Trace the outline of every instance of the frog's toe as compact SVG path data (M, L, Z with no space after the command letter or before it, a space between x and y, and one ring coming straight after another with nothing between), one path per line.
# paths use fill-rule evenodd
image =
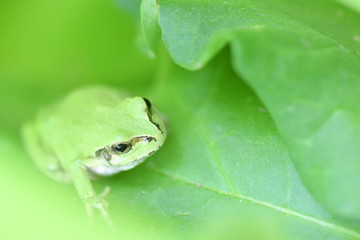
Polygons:
M106 186L103 191L104 192L102 192L98 195L103 198L106 198L109 194L111 191L111 187L107 186Z
M108 211L108 205L107 201L100 196L94 196L86 199L86 207L87 213L91 221L93 221L94 217L94 211L95 207L100 213L102 217L108 225L112 228L114 228L114 224L112 219ZM106 189L105 187L105 191L110 191Z

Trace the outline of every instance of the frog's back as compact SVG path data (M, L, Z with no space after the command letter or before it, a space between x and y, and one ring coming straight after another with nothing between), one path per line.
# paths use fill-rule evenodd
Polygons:
M122 101L125 98L130 96L127 93L110 87L102 86L87 86L82 88L74 90L67 95L57 103L52 106L52 114L61 115L62 118L69 118L73 119L73 116L82 115L96 115L95 109L103 107L113 107L115 103ZM48 116L44 116L45 119Z
M50 148L56 153L59 158L69 160L79 154L78 148L84 146L93 146L99 142L99 137L103 136L102 122L105 122L110 132L111 130L111 124L108 123L114 115L114 110L128 95L125 93L109 87L99 86L92 86L79 89L72 92L57 103L39 112L36 122L36 126L42 137L44 142L48 143Z

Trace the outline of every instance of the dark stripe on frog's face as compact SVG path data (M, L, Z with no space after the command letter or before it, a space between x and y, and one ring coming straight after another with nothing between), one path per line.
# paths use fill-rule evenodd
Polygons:
M156 143L157 139L156 138L149 136L140 136L132 138L131 142L134 147L137 143L142 142L148 142L155 141Z
M153 121L152 116L152 105L150 101L146 98L143 98L144 101L146 105L146 107L145 111L147 114L149 121L154 124L161 133L163 133L162 129L161 129L159 124Z
M148 153L146 157L148 157L155 153L157 151L150 151L152 152Z
M119 156L125 154L130 153L133 147L135 147L138 143L142 142L146 142L147 143L153 141L157 142L157 139L153 137L149 136L138 136L133 138L129 141L121 142L113 144L110 146L104 146L106 147L100 149L95 152L95 156L98 158L102 158L105 160L112 166L111 161L114 155L115 156ZM115 147L120 144L120 145L124 143L126 143L131 146L129 150L123 153L120 152L113 148ZM146 158L155 152L155 151L150 152L150 153L139 159L134 160L138 161Z
M151 111L151 103L147 98L143 98L143 100L144 100L147 107L150 113Z

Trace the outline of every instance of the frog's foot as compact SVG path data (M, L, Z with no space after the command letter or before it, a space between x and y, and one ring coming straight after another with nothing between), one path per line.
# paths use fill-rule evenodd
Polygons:
M85 199L85 205L87 213L91 221L93 222L94 218L94 209L97 209L100 213L102 217L109 226L113 229L114 229L114 224L112 219L108 211L108 204L105 199L101 196L100 195L98 196L92 196Z

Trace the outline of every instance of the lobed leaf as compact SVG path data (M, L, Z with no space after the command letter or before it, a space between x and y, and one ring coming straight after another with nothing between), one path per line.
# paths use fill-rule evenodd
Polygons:
M360 234L351 228L351 225L335 218L313 199L304 186L294 167L289 154L271 118L256 96L236 75L231 68L228 54L222 54L203 69L196 72L186 71L168 62L163 67L158 82L158 87L154 93L155 105L168 115L169 123L169 136L163 148L143 165L131 171L117 175L110 183L114 190L113 200L125 199L138 207L142 206L150 217L154 217L165 224L171 224L176 235L193 239L194 234L201 234L201 228L207 228L210 219L229 215L240 221L252 222L258 233L264 231L262 221L265 221L275 239L353 239L360 238ZM233 223L230 217L225 222ZM106 179L101 183L106 184ZM221 225L218 221L216 226Z
M358 13L337 2L327 1L292 1L278 0L264 1L258 0L246 1L230 0L226 1L188 0L160 0L160 25L162 29L162 37L172 57L179 65L189 69L200 69L226 44L231 44L232 64L238 75L242 77L257 94L269 111L291 155L302 180L313 195L335 214L351 220L359 221L360 205L360 188L356 187L360 184L360 111L358 100L360 89L359 77L360 73L360 17Z

